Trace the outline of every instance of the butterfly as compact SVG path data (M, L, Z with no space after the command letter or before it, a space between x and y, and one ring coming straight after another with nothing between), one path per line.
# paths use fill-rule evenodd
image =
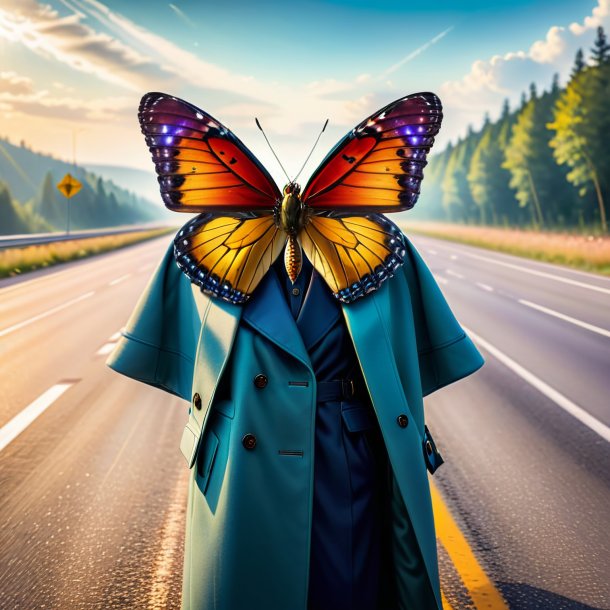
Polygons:
M248 301L259 283L283 250L286 269L293 282L299 274L303 251L337 298L344 303L349 303L376 289L401 266L406 250L405 238L400 229L382 214L411 209L417 201L428 153L441 126L443 106L435 94L426 92L409 95L390 103L360 123L335 145L314 172L302 191L297 182L289 181L282 193L262 164L230 130L203 110L179 98L163 93L152 92L143 95L138 112L139 122L156 169L162 198L167 208L180 212L199 213L179 230L174 240L174 253L177 264L186 275L205 292L237 304Z

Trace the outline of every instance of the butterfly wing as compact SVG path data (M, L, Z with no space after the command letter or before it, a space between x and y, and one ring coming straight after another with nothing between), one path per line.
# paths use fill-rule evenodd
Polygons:
M402 98L388 105L366 119L345 136L331 151L313 174L303 192L303 201L314 210L341 210L355 213L378 212L390 212L410 209L417 201L428 153L440 128L442 117L442 107L439 98L434 93L417 93Z
M301 232L299 238L306 255L340 301L348 303L379 287L384 280L391 276L402 263L406 250L405 237L397 226L381 214L354 215L347 213L328 212L311 216Z
M183 272L206 292L237 304L247 301L284 246L287 236L278 229L272 215L260 215L255 212L244 212L230 215L218 215L214 213L203 213L192 219L179 231L174 240L174 252L177 263Z
M158 176L162 198L169 209L182 212L211 212L255 210L270 211L281 197L278 187L263 166L238 138L218 121L202 110L187 102L164 93L148 93L141 99L138 115L140 125L153 159Z

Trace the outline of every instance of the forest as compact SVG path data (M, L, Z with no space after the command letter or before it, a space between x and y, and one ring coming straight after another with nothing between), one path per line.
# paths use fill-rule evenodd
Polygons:
M533 82L528 93L523 93L519 107L512 111L506 99L498 121L486 119L479 132L469 128L466 136L430 158L420 199L410 219L434 220L475 225L525 227L540 230L565 230L606 234L608 230L607 208L610 195L610 48L603 28L599 27L588 58L579 48L568 83L562 88L556 73L547 91L539 92Z
M78 165L71 164L48 155L32 151L23 140L19 145L11 143L7 138L0 138L0 235L61 231L66 231L68 210L70 205L70 230L99 228L142 223L160 220L165 212L163 208ZM82 189L69 201L57 190L57 184L67 172L73 175L82 183Z

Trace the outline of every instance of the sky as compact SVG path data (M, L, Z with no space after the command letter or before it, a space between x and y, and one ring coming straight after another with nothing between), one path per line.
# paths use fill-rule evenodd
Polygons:
M408 2L395 0L376 2L360 0L260 2L191 0L123 2L116 0L0 0L0 135L16 143L24 140L30 148L72 161L73 152L79 164L108 164L150 170L154 169L136 118L139 99L147 91L162 91L190 101L220 120L250 148L281 186L286 180L253 121L257 116L291 178L301 166L327 117L330 122L301 178L302 184L336 141L367 116L397 98L420 91L434 91L443 102L444 122L434 147L437 151L466 133L469 124L479 129L486 113L496 119L506 97L514 109L532 81L540 91L548 88L556 71L565 84L579 46L588 54L599 24L610 34L610 0L525 0Z

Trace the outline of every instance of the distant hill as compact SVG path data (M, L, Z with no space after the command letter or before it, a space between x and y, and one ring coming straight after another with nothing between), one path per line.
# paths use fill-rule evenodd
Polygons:
M153 203L142 196L88 170L31 150L23 143L18 146L0 137L0 184L4 185L4 205L0 206L0 233L4 234L16 232L10 227L23 227L24 222L28 228L26 232L40 231L42 226L63 231L66 227L67 205L70 205L71 228L77 229L94 228L163 220L168 218L167 211L163 206ZM56 188L56 184L69 172L83 184L82 190L70 200L69 204ZM21 220L15 220L14 209Z
M105 165L95 165L87 164L86 169L99 176L111 181L115 184L134 192L138 195L163 207L156 175L152 168L152 162L150 171L129 167Z

